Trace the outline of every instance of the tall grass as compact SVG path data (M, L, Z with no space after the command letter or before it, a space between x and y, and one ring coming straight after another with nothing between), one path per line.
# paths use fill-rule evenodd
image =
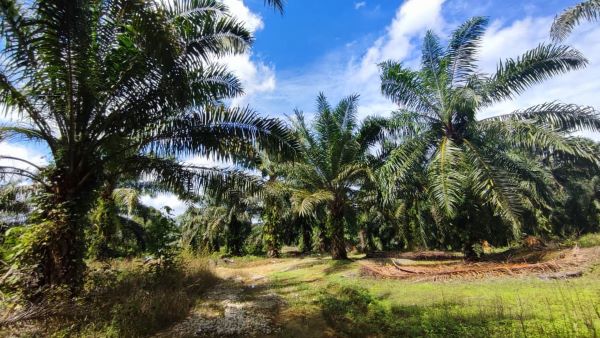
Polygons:
M585 248L600 246L600 233L592 233L581 236L578 240L577 238L577 243L580 247Z
M82 337L142 337L151 335L187 317L190 311L205 290L216 283L217 279L211 272L204 260L179 258L176 262L167 264L161 263L145 264L139 260L131 260L113 261L109 263L92 263L82 297L75 300L68 306L62 305L45 318L38 318L34 321L22 322L10 328L0 329L0 336L22 336L23 330L32 330L25 336Z

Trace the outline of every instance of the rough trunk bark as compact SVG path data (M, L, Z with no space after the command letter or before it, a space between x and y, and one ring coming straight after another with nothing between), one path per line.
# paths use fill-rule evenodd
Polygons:
M323 223L319 225L319 239L318 248L319 252L324 254L330 252L331 246L331 239L328 235L326 227L324 223Z
M32 218L34 225L34 238L30 247L24 254L23 263L34 267L34 273L32 283L25 291L34 298L46 289L64 285L73 295L79 291L83 281L83 275L85 268L84 258L85 248L84 228L88 225L88 214L95 187L84 183L91 181L87 177L70 174L57 170L48 174L48 178L51 183L43 197L38 200L39 213Z
M312 251L312 229L309 222L303 220L302 225L302 252L304 253L308 253Z
M263 242L267 252L267 256L271 258L276 258L280 256L280 250L279 237L277 231L277 226L279 223L279 217L277 214L277 209L274 209L266 215L263 230Z
M362 228L359 231L359 248L358 248L361 253L366 253L368 250L367 238L367 234L366 229Z
M336 260L340 260L347 259L347 255L345 242L344 235L344 220L339 208L333 208L330 217L329 224L329 228L331 236L331 251L332 259Z

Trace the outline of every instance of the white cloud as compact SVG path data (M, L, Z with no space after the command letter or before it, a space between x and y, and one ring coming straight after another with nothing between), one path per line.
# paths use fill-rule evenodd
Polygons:
M373 79L374 76L378 76L378 69L377 64L388 59L401 60L405 60L415 48L411 40L421 36L427 29L440 30L444 22L441 12L444 0L408 0L397 10L396 15L387 29L387 33L375 41L371 48L368 49L365 55L360 62L356 75L356 80L360 82Z
M557 76L527 90L513 100L504 102L492 107L480 116L485 117L505 113L542 103L555 101L600 107L600 82L597 75L600 74L600 25L585 25L576 30L566 42L582 52L589 60L589 65L584 69ZM528 17L505 26L498 22L494 22L484 38L481 56L481 66L483 70L490 73L495 71L498 61L509 57L514 58L543 42L548 43L549 29L552 22L552 17L538 18Z
M229 12L235 17L241 21L245 23L246 28L250 30L251 32L255 32L264 28L264 23L261 17L255 13L254 13L245 5L243 0L221 0L228 8Z
M354 4L354 8L357 10L359 10L361 8L365 7L367 3L365 2L367 1L359 1L361 2L357 2Z
M47 159L40 153L36 151L30 146L23 146L4 141L0 143L0 156L7 156L22 159L32 163L34 165L39 167L47 165L48 163ZM0 166L9 166L27 170L35 173L37 169L33 166L25 162L11 159L0 159ZM6 177L10 180L19 180L24 179L21 177Z
M219 61L227 66L238 77L242 84L245 92L244 96L233 99L231 103L238 106L247 105L254 95L272 91L276 88L276 83L275 68L255 58L252 53L249 51L243 54L225 57ZM254 13L245 5L243 0L221 0L229 9L231 15L243 22L248 30L253 33L264 28L264 23L262 19L258 14Z
M155 196L145 195L141 196L141 203L148 206L155 208L164 212L166 207L172 209L171 214L175 216L181 215L187 208L187 204L178 198L176 195L168 193L163 193Z
M290 112L296 107L310 114L314 107L314 101L318 92L323 91L332 103L349 94L357 93L361 95L359 113L361 119L368 115L386 115L395 108L394 104L379 93L379 63L389 59L411 61L418 41L429 28L439 32L444 26L444 20L442 16L442 6L445 0L408 0L399 7L393 19L386 29L385 33L365 45L364 41L352 41L343 48L325 56L313 66L301 72L280 77L275 93L266 95L254 101L261 109L273 113Z

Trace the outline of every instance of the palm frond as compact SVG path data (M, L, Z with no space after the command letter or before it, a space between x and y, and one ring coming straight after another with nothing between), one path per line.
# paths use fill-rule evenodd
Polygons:
M270 6L281 13L283 13L284 9L285 0L264 0L265 4Z
M598 21L600 18L600 0L587 0L565 10L555 18L551 28L551 37L556 41L562 41L570 34L574 27L581 23L583 21Z
M481 40L487 27L489 20L484 17L473 17L465 22L452 33L445 56L449 59L449 63L448 67L450 83L463 83L477 69L476 60L476 54L480 46Z
M516 181L510 174L493 165L493 160L487 157L471 142L465 141L466 150L465 155L468 160L470 170L471 180L473 184L473 191L478 194L482 201L486 201L501 217L509 222L513 225L513 233L517 236L520 223L519 219L519 215L521 211L521 201L514 182Z
M556 102L551 102L538 105L522 110L520 110L504 115L492 117L482 120L484 123L486 120L501 121L508 121L512 120L525 121L530 121L546 127L552 130L563 132L585 131L600 132L600 117L593 107L587 106L581 106L573 104L564 104Z
M429 178L430 190L433 198L447 217L454 217L463 198L464 194L465 176L462 167L465 159L462 149L457 146L450 138L444 137L440 142L437 152L433 156L427 174Z
M316 211L316 208L320 206L333 200L334 198L333 194L329 191L325 190L319 190L315 192L310 192L303 190L293 191L292 198L292 203L295 209L298 214L304 217L313 215Z
M428 97L429 93L428 88L424 86L418 72L413 71L405 67L400 63L392 61L387 61L379 65L381 69L381 91L383 95L389 98L395 103L400 105L408 109L427 112L436 111L436 107L431 103Z
M580 69L587 65L588 61L580 52L568 46L552 45L546 45L542 44L537 47L528 51L521 56L515 59L509 59L500 63L496 72L489 81L485 89L485 95L487 103L492 103L504 99L509 99L522 92L528 88L552 77L573 70Z

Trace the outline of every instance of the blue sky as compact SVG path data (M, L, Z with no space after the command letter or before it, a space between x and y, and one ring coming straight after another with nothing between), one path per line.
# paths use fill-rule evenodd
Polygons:
M420 38L427 29L433 29L443 37L448 35L454 28L468 18L475 15L488 16L491 20L490 34L485 43L482 58L482 69L491 72L500 58L514 57L548 39L548 32L554 14L578 2L572 0L522 1L480 0L378 0L289 0L283 16L263 6L263 0L223 0L233 8L244 7L251 13L233 13L248 21L258 20L260 25L253 24L256 40L248 60L258 71L248 78L242 74L248 93L245 98L234 100L233 104L248 105L265 114L282 116L297 108L310 112L313 108L313 101L319 91L323 91L333 101L353 93L361 93L361 115L384 115L394 107L379 95L376 63L390 58L400 60L416 67L418 63ZM572 80L562 77L534 89L515 102L491 109L485 116L530 104L542 98L594 105L598 103L591 97L582 98L582 93L574 90L564 92L553 85L557 82L567 83ZM583 25L569 42L586 47L581 50L592 58L596 50L590 43L597 42L592 30L597 27ZM560 93L557 97L547 97L548 91ZM595 81L593 89L600 89L600 82ZM235 68L240 65L236 62L226 62Z
M480 53L480 68L491 73L500 59L517 56L543 42L548 42L549 29L554 16L563 9L576 4L577 0L377 0L288 0L283 16L265 7L262 0L221 0L230 7L232 14L245 22L256 38L253 48L248 53L221 60L241 79L247 95L232 100L231 105L250 106L263 115L283 117L297 107L310 115L314 108L314 100L321 90L334 102L345 96L355 93L361 94L360 117L389 114L396 107L379 93L379 77L377 63L390 59L400 60L413 67L418 67L421 37L429 28L444 37L467 18L478 15L490 17L491 22ZM591 62L586 69L560 76L528 90L515 100L496 105L481 113L480 117L490 116L549 101L590 105L600 110L600 24L586 24L579 27L566 42L583 52ZM40 164L48 163L43 150L30 144L11 144L0 141L0 153L29 159ZM145 203L158 207L168 205L179 213L186 207L171 194L145 198ZM184 159L197 165L215 166L220 164L204 158Z

